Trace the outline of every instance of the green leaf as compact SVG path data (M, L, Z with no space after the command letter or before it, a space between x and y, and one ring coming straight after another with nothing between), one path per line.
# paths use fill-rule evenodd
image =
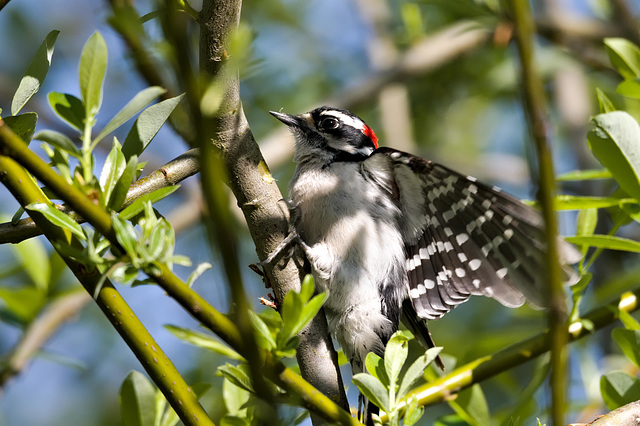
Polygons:
M33 136L38 118L37 114L33 112L29 112L15 116L11 116L3 118L4 123L25 142L28 144L31 140Z
M116 233L116 237L118 241L129 255L133 257L136 256L137 236L134 228L132 224L121 219L119 217L112 214L113 222L113 226Z
M301 317L303 306L299 293L290 290L285 296L281 308L281 312L283 323L283 327L280 334L282 339L279 339L279 346L285 343L291 337L296 334L292 332L294 327L299 321Z
M11 246L16 257L35 286L39 289L45 291L48 289L51 276L50 261L46 250L39 239L35 239L25 240L18 244Z
M242 407L248 402L251 395L249 392L242 388L237 386L225 378L222 385L222 395L225 406L228 412L234 414L241 412L246 412L246 409Z
M615 341L629 360L631 360L636 366L640 366L640 330L632 330L617 328L612 331L612 336Z
M218 375L222 376L228 380L235 385L249 392L254 393L253 386L251 381L247 373L241 368L228 363L223 366L218 367Z
M315 290L315 285L313 276L310 274L306 274L302 282L300 292L299 292L301 300L305 303L312 297Z
M611 113L596 115L591 121L594 126L588 133L587 139L591 150L603 166L610 170L622 189L635 198L640 198L640 127L633 117L622 111L616 111Z
M206 271L212 268L212 264L211 264L207 262L202 262L204 263L200 263L190 275L186 282L186 283L188 287L192 287L192 286L197 279Z
M115 185L109 201L108 207L113 210L118 211L122 206L126 198L128 191L135 179L138 157L136 156L131 156L124 170Z
M599 111L602 113L606 113L611 112L616 110L615 106L614 105L604 92L598 88L596 88L596 90L599 106Z
M80 89L85 108L85 117L94 117L100 108L102 101L102 87L106 71L108 56L108 52L106 43L100 32L95 32L89 39L82 50L79 68L79 75Z
M634 401L640 400L640 382L637 378L633 377L626 373L622 372L612 372L601 376L600 387L601 394L605 403L610 411Z
M180 187L180 185L175 185L158 189L150 193L144 195L133 202L119 213L119 218L126 220L130 219L138 214L144 210L144 206L147 202L154 203L164 198L172 193Z
M605 179L611 178L613 177L611 173L608 169L592 169L590 170L577 170L570 172L565 173L556 177L556 181L580 181L584 180Z
M127 159L134 155L140 156L140 155L155 136L184 95L183 94L173 98L167 99L144 110L137 119L127 136L123 144L123 153Z
M640 99L640 78L636 78L634 79L625 81L619 84L616 90L617 93L624 96L637 99Z
M53 146L58 148L63 151L71 155L76 158L81 158L81 152L71 139L62 133L56 131L50 130L44 130L37 133L33 138L33 139L48 143Z
M621 309L617 309L617 314L620 320L627 330L640 330L640 324L630 313L626 311Z
M111 195L119 179L127 166L123 153L122 155L121 147L116 138L114 138L112 149L106 159L100 175L99 183L102 191L104 205L106 206L110 205Z
M152 86L139 92L111 119L94 140L92 144L96 144L107 135L121 126L155 99L159 96L166 92L166 90L157 86Z
M35 93L39 90L48 72L50 66L56 40L59 34L59 30L53 30L48 34L36 53L20 82L18 88L15 93L12 101L11 110L11 114L15 116Z
M61 227L70 231L79 238L83 240L86 240L83 230L79 224L69 216L56 209L54 206L44 203L33 203L26 206L27 211L28 210L36 211L42 214L54 225Z
M74 96L69 94L55 92L51 92L48 96L49 103L56 114L74 128L81 131L83 129L86 116L84 106L81 100Z
M46 301L46 293L39 288L31 286L25 286L18 288L0 288L0 319L17 321L23 324L28 324L37 316L44 305Z
M565 237L566 240L571 243L577 245L586 245L599 248L635 252L640 253L640 242L624 238L613 236L596 234L598 235L586 236Z
M613 197L579 196L565 195L558 195L555 200L555 208L558 210L577 210L591 208L603 208L619 206L621 202L630 201L636 201L632 198L624 199Z
M404 397L411 389L418 380L423 377L424 372L427 367L436 357L442 349L441 347L434 347L421 356L417 358L407 370L402 380L397 394L397 398L400 399Z
M576 235L582 237L589 236L593 235L597 224L598 216L598 212L596 208L588 208L579 211L577 221L577 226Z
M131 371L122 384L120 391L120 404L123 426L154 426L156 415L156 407L155 396L156 390L152 383L142 374L136 371Z
M369 352L366 357L365 361L365 365L366 369L369 373L380 381L384 386L388 388L390 384L389 378L385 369L384 363L383 359L379 356L372 352Z
M604 43L611 62L614 67L626 81L636 77L640 77L640 50L635 44L623 38L605 38Z
M327 293L320 293L312 298L302 309L299 316L295 322L289 326L289 332L291 336L297 335L306 325L312 321L322 307L327 297Z
M490 419L488 406L483 392L480 385L476 384L471 387L459 393L457 398L449 403L454 410L467 424L475 426L483 426L491 423Z
M408 354L408 344L409 338L400 331L393 334L386 346L384 359L386 372L389 379L390 386L396 386L397 380Z
M232 349L212 336L199 332L172 325L165 325L165 328L180 339L195 346L212 351L213 352L235 360L242 361L245 359Z
M268 327L256 313L250 310L249 311L249 317L254 329L257 333L256 334L256 339L260 346L269 351L273 350L277 347L276 343Z
M403 425L406 426L412 426L419 421L422 416L424 412L424 407L419 407L417 398L414 394L410 399L404 416Z
M352 381L358 388L362 394L377 406L387 412L391 411L389 396L385 387L377 378L365 373L360 373L353 376Z

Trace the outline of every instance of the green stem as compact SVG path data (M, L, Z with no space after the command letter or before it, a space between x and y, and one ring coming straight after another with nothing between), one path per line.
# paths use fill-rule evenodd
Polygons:
M551 344L551 374L550 378L551 400L551 420L554 425L564 425L566 401L566 384L567 368L566 345L567 303L561 276L558 253L557 222L554 209L555 185L552 156L547 137L548 132L544 89L542 82L535 68L533 39L535 35L535 30L528 0L510 0L515 26L516 42L520 59L523 89L523 100L531 134L534 142L538 160L540 181L539 198L545 225L546 249L546 278L549 288L550 300L548 314Z

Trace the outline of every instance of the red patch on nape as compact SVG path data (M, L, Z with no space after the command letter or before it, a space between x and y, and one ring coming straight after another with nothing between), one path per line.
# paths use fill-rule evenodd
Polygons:
M370 138L374 145L377 150L378 148L378 139L374 132L368 125L364 124L362 130L364 134Z

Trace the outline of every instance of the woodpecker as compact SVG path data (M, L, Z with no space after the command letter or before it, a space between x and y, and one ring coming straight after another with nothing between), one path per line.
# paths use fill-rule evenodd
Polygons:
M507 307L519 307L526 301L536 307L544 307L547 297L543 271L545 246L541 213L497 188L480 182L474 178L458 173L444 166L392 148L379 147L375 133L363 120L346 110L324 106L302 115L292 115L271 111L272 115L289 127L294 135L296 168L290 184L291 232L302 247L311 266L317 290L329 293L324 306L330 329L350 361L353 374L361 372L368 351L383 356L387 341L398 328L401 317L406 325L426 347L434 346L425 321L439 318L473 295L482 295L493 298ZM569 265L578 261L581 254L562 239L559 244L565 280L574 280L576 273ZM273 261L278 249L266 261Z

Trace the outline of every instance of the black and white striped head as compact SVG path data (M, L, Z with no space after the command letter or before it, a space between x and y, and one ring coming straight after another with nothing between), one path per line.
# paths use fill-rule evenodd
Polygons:
M296 162L318 160L323 162L340 161L359 161L368 158L378 147L376 134L363 120L346 110L323 106L307 113L296 116L272 111L270 113L292 129L296 140Z

